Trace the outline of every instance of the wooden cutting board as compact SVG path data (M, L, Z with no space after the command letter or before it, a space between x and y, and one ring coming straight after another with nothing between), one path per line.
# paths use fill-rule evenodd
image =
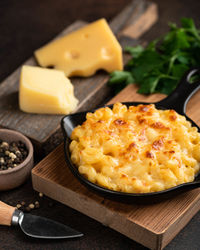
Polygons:
M18 105L18 92L19 78L21 67L19 67L13 74L3 81L0 85L0 126L5 128L14 129L24 134L30 138L34 144L35 147L41 154L49 152L57 145L61 142L62 138L59 128L59 124L62 116L56 115L50 115L28 114L20 111ZM110 22L110 26L113 31L118 37L122 44L128 44L130 41L132 45L139 43L135 40L154 24L157 19L157 8L155 4L146 0L134 0ZM106 83L110 75L100 70L96 75L88 78L71 78L72 82L75 88L75 95L79 100L79 105L77 109L79 111L93 108L107 98L110 93L110 88L107 87ZM82 21L78 21L68 27L60 34L54 39L56 39L64 35L85 25L86 23ZM33 57L23 63L27 65L38 65ZM124 57L125 63L128 59Z
M149 248L158 250L162 249L166 246L200 209L200 189L193 190L179 195L170 200L166 200L156 204L146 205L126 204L105 199L89 190L84 186L72 175L65 162L64 156L63 143L38 164L32 171L32 176L33 188L38 191L91 217L105 225L110 227ZM138 101L155 102L162 99L165 95L157 94L151 95L147 97L136 93L137 87L134 85L129 85L108 103L114 103L118 101ZM188 105L187 112L200 126L200 112L199 108L200 102L200 90L192 98Z

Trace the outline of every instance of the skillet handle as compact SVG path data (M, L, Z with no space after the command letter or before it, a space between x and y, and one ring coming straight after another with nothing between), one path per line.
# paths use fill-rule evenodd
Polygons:
M175 109L178 113L183 114L185 114L186 110L186 106L188 102L194 93L197 92L198 89L200 89L200 81L198 81L194 83L191 84L189 81L192 76L197 73L200 74L200 68L192 68L186 73L174 91L168 96L164 99L159 102L158 102L155 104L168 109Z

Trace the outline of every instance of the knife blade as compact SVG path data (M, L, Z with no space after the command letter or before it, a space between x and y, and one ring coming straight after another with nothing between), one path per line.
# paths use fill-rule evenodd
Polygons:
M3 225L19 225L23 232L30 237L48 239L53 239L74 238L83 236L83 234L65 225L49 219L44 217L37 216L30 214L26 214L19 210L0 201L0 224Z

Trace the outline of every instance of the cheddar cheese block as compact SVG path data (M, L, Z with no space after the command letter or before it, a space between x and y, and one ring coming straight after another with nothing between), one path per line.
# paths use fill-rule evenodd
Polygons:
M111 30L108 24L105 19L101 19L86 26L63 37L55 41L51 42L43 47L35 51L35 55L38 62L40 66L46 67L50 66L65 72L66 76L84 76L84 77L92 75L99 69L103 69L109 72L116 70L122 70L123 66L122 59L122 50L120 45Z
M19 105L21 110L25 112L32 113L57 114L67 114L71 112L76 108L78 101L74 95L74 91L73 86L68 78L66 78L64 72L52 69L45 69L38 67L29 66L26 65L22 67L20 80L19 95Z

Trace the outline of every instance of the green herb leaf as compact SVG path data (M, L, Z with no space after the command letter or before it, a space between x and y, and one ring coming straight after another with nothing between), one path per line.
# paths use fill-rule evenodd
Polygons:
M139 88L138 93L145 94L154 93L157 85L160 79L158 76L152 76L147 78L146 78L141 85L140 90Z
M122 71L115 71L111 73L111 78L110 78L108 83L110 84L108 85L116 84L124 82L125 84L134 83L134 79L131 73L130 72Z
M182 18L181 21L182 27L186 29L186 31L190 32L196 39L200 40L200 38L199 33L200 33L198 29L197 31L197 29L193 20L194 19L188 18Z
M172 92L171 91L175 89L177 85L177 80L175 80L167 78L164 78L160 80L159 85L157 85L156 92L157 92L168 95Z
M134 58L136 58L140 56L144 49L142 46L139 45L135 47L127 47L125 48L125 52L129 52L132 56Z
M183 51L181 54L180 52L177 56L177 61L182 64L186 64L186 65L190 63L190 59L191 55L189 53L185 52L185 54Z
M193 19L189 18L181 18L181 23L183 28L194 30L196 30L196 27L194 22Z
M178 65L174 65L172 70L172 74L173 76L179 78L177 79L181 79L186 71L189 70L189 67L184 64L176 64Z

